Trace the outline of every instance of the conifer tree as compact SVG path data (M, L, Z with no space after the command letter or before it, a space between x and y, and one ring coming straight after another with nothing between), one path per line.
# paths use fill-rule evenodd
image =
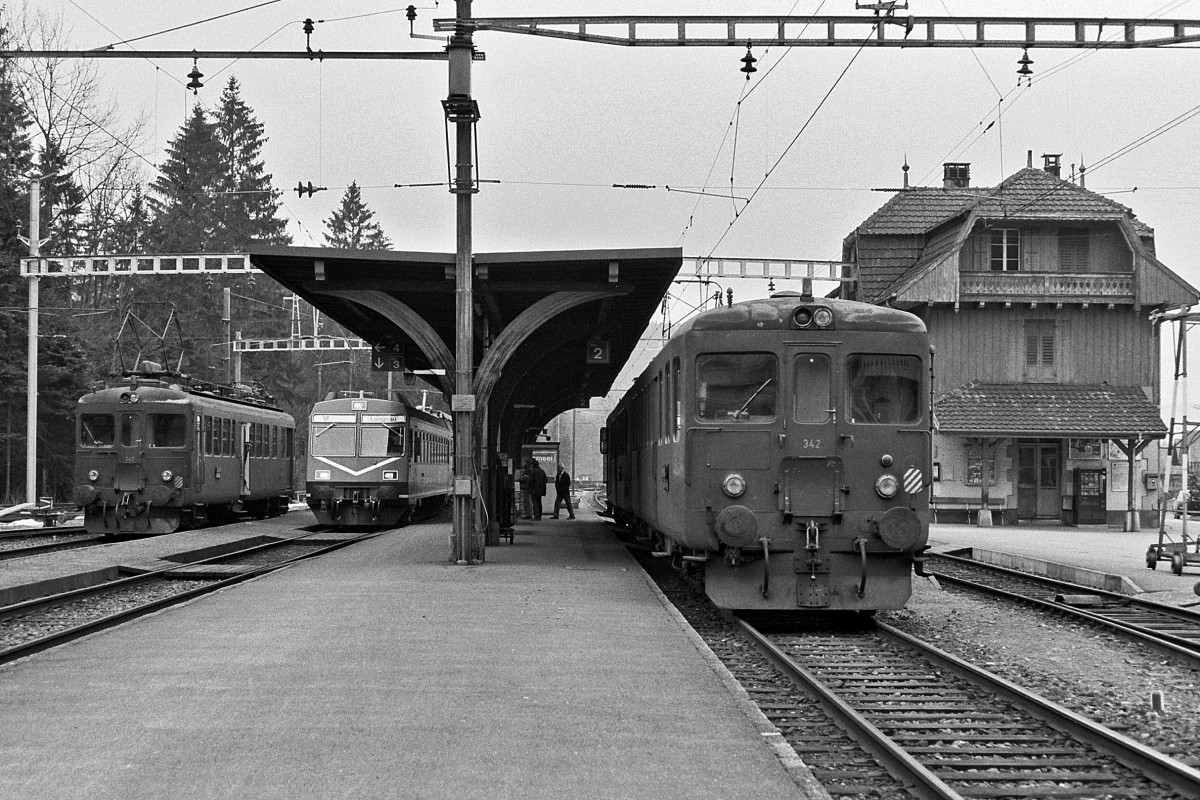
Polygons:
M383 232L379 224L374 221L374 212L370 210L362 200L361 192L356 182L352 182L343 196L340 206L325 223L326 228L325 239L328 246L349 249L384 250L392 248L392 244Z
M237 79L231 76L222 94L215 121L216 133L224 166L217 188L228 226L227 233L230 247L244 246L247 242L238 238L243 236L262 244L289 244L291 239L286 233L286 221L277 218L281 193L273 184L271 174L267 173L262 158L262 149L267 140L263 126L242 99Z
M161 169L161 173L151 185L149 204L154 216L151 233L152 245L156 251L167 253L200 252L204 251L217 252L220 248L211 247L223 226L211 198L222 182L221 152L215 128L200 105L196 104L181 130L168 145L167 158Z
M9 309L0 312L0 405L4 406L0 414L0 500L7 502L23 497L25 430L24 418L26 382L24 356L27 331L27 316L19 310L27 306L25 283L19 276L19 259L29 251L16 235L22 231L28 234L28 178L34 171L32 150L27 132L30 121L27 112L18 101L12 74L12 61L0 59L0 308ZM0 47L9 48L11 42L0 15Z

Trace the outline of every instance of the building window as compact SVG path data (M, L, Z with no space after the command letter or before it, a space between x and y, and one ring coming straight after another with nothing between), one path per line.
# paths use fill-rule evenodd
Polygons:
M1020 267L1020 230L1013 228L1000 228L990 231L990 269L994 271L1018 271Z
M1057 233L1059 260L1059 270L1065 272L1082 272L1087 271L1089 256L1089 232L1087 228L1059 228Z
M1025 345L1025 379L1031 382L1050 382L1056 378L1056 339L1055 322L1051 320L1027 320L1024 325Z

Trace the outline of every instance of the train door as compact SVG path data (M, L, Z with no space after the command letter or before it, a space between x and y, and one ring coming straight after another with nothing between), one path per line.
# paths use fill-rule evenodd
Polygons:
M252 423L240 423L241 434L240 438L241 456L240 460L241 466L241 488L240 493L242 497L250 496L251 488L250 469L251 465L252 443L251 435Z
M840 510L843 466L838 447L836 400L832 392L835 365L831 349L817 347L810 343L802 347L789 348L785 371L791 388L786 406L779 410L786 418L786 434L782 437L783 451L780 480L779 511L800 518L828 518Z
M144 456L144 440L141 414L131 413L122 413L117 415L117 441L118 461L114 478L114 487L118 492L135 491L143 489L145 485L145 474L142 467Z

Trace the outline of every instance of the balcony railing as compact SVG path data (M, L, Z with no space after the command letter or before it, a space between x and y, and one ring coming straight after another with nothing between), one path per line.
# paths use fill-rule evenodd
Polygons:
M1051 301L1131 301L1134 295L1133 274L1097 273L961 272L960 277L960 299L985 300L995 299L1004 300L1021 299Z

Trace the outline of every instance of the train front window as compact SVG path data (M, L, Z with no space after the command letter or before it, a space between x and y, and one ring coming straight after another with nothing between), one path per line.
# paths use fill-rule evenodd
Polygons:
M116 430L114 418L108 414L83 414L80 418L80 444L85 447L105 447L112 446L116 439Z
M360 455L365 456L394 456L403 454L404 428L399 425L363 425L362 430L361 450Z
M357 417L353 414L313 414L309 448L313 456L354 456L356 452L356 443Z
M917 356L884 354L854 354L847 361L847 386L850 421L854 423L895 424L912 424L921 420L921 361Z
M793 399L794 419L801 423L826 423L829 419L832 406L831 393L830 361L827 355L819 353L803 353L797 355L794 362Z
M703 420L734 420L750 422L768 422L775 419L779 380L776 355L769 353L744 353L713 353L700 355L696 362L696 405L698 417Z
M183 415L177 414L149 414L151 433L150 446L155 448L180 447L185 446L187 418Z

